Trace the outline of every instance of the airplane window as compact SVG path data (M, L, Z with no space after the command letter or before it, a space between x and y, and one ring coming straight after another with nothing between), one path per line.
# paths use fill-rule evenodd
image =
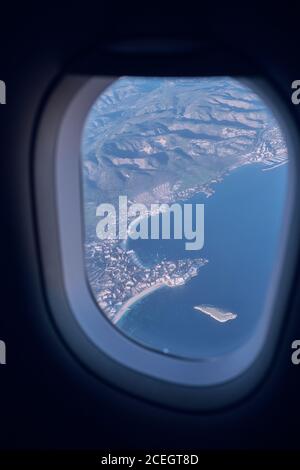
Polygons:
M193 360L218 356L237 349L256 333L264 313L269 291L272 287L272 275L276 269L282 229L288 178L288 159L287 146L280 126L271 109L257 92L244 81L227 77L193 78L165 78L121 77L112 83L98 98L91 108L86 120L82 136L82 155L83 209L85 224L85 262L88 281L99 310L119 331L137 343L166 355Z

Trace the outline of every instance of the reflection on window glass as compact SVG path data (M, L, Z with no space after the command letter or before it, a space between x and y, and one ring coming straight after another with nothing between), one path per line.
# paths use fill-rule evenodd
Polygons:
M211 78L150 78L124 77L117 80L99 96L87 117L82 137L83 205L85 220L85 258L88 281L100 311L123 333L140 344L165 354L192 359L216 356L234 350L253 335L263 312L278 254L287 182L287 148L278 123L271 111L260 97L241 81L227 77Z

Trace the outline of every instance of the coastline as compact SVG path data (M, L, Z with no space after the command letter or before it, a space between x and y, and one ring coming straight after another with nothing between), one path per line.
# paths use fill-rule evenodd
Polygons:
M153 285L145 289L139 293L127 300L120 309L112 320L113 324L115 324L126 314L130 307L143 298L147 296L151 293L161 288L166 286L166 284L162 282Z
M147 288L127 300L121 307L111 321L113 324L117 324L121 320L131 307L143 298L149 295L160 288L168 285L163 282L158 282L158 283ZM227 171L225 171L218 175L217 179L210 180L207 184L209 187L223 182L225 177L239 170L249 166L253 166L256 164L259 168L263 162L259 161L254 163L248 161L240 165L230 167ZM230 312L222 313L214 313L202 310L199 306L194 306L194 309L200 311L221 323L224 323L237 317L237 315ZM127 251L128 241L130 234L130 229L144 219L158 214L150 211L149 212L142 214L130 223L127 232L127 237L122 241L123 249ZM208 197L212 194L207 195L204 189L205 185L198 190L195 195L186 199L181 199L180 202L191 200L196 195L203 192ZM268 171L281 166L288 162L284 161L276 165L268 168L261 168L262 171ZM135 256L139 259L138 255L135 251ZM139 260L142 265L143 263Z

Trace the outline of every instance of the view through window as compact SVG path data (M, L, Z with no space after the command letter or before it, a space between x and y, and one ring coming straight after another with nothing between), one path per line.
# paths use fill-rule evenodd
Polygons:
M88 281L100 311L122 332L136 342L162 353L189 359L212 357L234 350L255 333L271 284L271 276L277 261L287 185L287 147L279 125L271 110L257 93L242 81L228 77L194 78L161 78L121 77L99 96L87 117L82 137L83 206L85 222L85 258Z

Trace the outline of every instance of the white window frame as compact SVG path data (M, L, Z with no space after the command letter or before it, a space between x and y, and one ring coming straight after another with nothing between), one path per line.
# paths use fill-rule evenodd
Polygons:
M299 221L299 216L296 209L297 192L296 177L299 163L295 155L300 147L298 133L287 108L270 86L262 79L251 80L248 85L256 88L273 110L286 136L289 154L289 184L280 252L278 256L278 269L274 272L266 310L262 315L255 335L233 352L214 358L199 360L192 360L173 357L148 349L131 340L113 325L100 310L94 298L87 278L84 257L84 243L81 147L82 131L87 115L97 98L116 78L67 76L61 81L50 97L43 112L37 135L34 162L34 187L39 243L44 283L51 314L56 326L67 345L84 365L101 378L133 394L170 406L189 409L219 407L238 399L257 385L271 362L276 346L295 266L295 257L286 255L296 249Z

